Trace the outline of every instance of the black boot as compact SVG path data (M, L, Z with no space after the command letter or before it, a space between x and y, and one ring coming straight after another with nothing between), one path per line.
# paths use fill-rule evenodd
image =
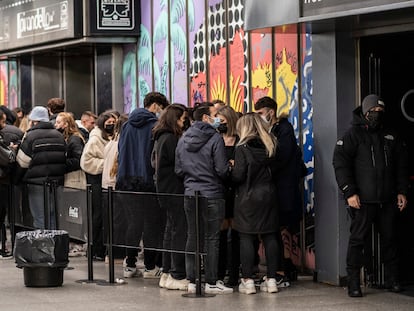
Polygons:
M354 270L348 271L348 296L351 297L355 298L356 297L363 297L360 284L360 271L358 268L357 270L353 269Z

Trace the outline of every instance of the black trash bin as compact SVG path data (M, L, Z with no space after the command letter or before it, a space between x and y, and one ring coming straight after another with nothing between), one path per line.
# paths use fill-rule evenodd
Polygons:
M33 231L24 231L16 234L14 254L16 263L18 268L22 268L24 273L24 282L26 287L54 287L63 285L63 270L68 266L69 240L69 236L67 232L62 230L37 230Z

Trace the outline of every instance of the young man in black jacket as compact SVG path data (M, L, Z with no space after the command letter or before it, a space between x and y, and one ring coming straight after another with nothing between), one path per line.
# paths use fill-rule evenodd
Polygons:
M338 140L334 151L333 162L338 186L342 190L352 218L347 256L348 292L349 297L362 297L360 285L360 270L364 263L364 244L371 231L371 225L374 220L381 235L381 248L385 271L385 287L394 292L400 292L401 288L398 278L398 258L395 240L395 221L398 210L402 211L407 205L406 195L408 186L408 159L405 145L394 131L384 126L384 103L377 95L371 94L364 98L362 105L353 111L353 125L342 138Z

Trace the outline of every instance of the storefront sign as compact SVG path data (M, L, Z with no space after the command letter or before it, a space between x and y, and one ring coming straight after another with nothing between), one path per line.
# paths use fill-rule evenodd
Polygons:
M31 45L35 45L68 38L74 38L79 31L75 31L74 15L75 9L74 0L58 1L35 0L17 1L6 0L0 2L0 51L18 48Z
M140 9L139 0L90 0L89 2L89 34L113 34L132 35L136 35L139 33L140 13Z
M300 17L306 17L326 14L333 13L342 13L351 10L362 9L380 6L389 4L398 5L398 3L403 3L411 0L363 0L365 1L357 0L299 0L301 3L301 8Z

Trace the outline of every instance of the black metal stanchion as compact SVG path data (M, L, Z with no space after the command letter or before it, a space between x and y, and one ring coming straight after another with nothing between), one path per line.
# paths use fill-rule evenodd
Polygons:
M123 280L124 279L120 279L120 281L115 282L114 273L114 266L113 243L113 188L109 186L108 191L108 206L107 210L108 218L108 245L107 250L108 248L109 266L109 282L105 281L99 282L96 284L104 286L124 285L128 283Z
M15 235L15 187L10 181L9 192L9 210L8 214L10 229L11 240L11 244L12 248L11 253L12 255L14 253Z
M44 229L50 229L50 218L49 199L49 192L48 194L49 188L49 183L50 182L46 181L43 183L43 187L44 213Z
M101 282L104 280L94 280L93 271L93 256L92 252L93 240L93 230L92 219L93 215L92 210L92 188L90 184L88 184L86 189L87 201L87 229L88 233L87 238L87 249L88 271L88 279L84 280L78 280L75 282L80 283L94 283Z
M201 239L200 230L200 213L199 206L200 206L199 202L200 198L199 191L195 191L195 219L196 239L195 262L196 278L195 283L196 281L196 293L187 293L182 295L183 297L192 298L201 298L214 297L214 294L208 294L202 291L201 273L201 265L200 242L200 237Z

